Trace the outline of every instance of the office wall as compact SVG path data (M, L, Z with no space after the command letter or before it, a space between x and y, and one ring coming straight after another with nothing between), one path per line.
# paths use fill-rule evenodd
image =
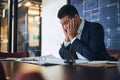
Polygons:
M45 55L52 54L57 57L60 57L58 53L59 47L60 49L60 44L61 44L64 38L64 35L63 34L61 25L57 17L57 13L60 7L67 3L67 0L42 0L42 55Z
M102 24L104 28L105 36L105 44L107 49L120 49L120 0L70 0L70 3L76 7L79 12L79 15L83 18L84 18L89 21L96 22L98 22Z

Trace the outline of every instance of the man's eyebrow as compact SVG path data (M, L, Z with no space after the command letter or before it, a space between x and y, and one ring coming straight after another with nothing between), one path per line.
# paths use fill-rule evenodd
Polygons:
M60 24L64 23L68 23L69 21L70 20L66 20L59 23L62 23Z
M69 22L67 19L65 22L64 20L64 23Z

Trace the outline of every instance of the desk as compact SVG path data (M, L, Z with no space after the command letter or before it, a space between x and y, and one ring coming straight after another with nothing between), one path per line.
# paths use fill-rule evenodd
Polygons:
M17 76L15 75L18 74L22 72L29 71L36 71L40 72L40 73L44 79L45 80L120 80L120 76L118 72L118 68L116 67L107 67L109 68L105 67L107 68L103 67L90 67L86 66L70 65L61 65L47 66L43 66L32 64L19 62L11 61L0 61L4 67L5 73L8 79L9 80L15 80L13 79Z

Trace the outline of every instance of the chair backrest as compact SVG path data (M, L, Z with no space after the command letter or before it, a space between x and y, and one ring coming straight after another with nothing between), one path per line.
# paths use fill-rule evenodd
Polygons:
M16 52L12 53L8 52L0 52L0 57L4 58L5 57L20 58L25 57L29 57L29 52Z
M120 50L107 50L108 54L113 57L117 59L120 59Z

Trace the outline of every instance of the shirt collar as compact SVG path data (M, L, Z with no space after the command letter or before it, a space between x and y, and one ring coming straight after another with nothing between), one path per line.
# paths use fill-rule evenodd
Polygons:
M79 33L83 30L85 22L85 20L83 18L82 21L79 27L77 32Z

